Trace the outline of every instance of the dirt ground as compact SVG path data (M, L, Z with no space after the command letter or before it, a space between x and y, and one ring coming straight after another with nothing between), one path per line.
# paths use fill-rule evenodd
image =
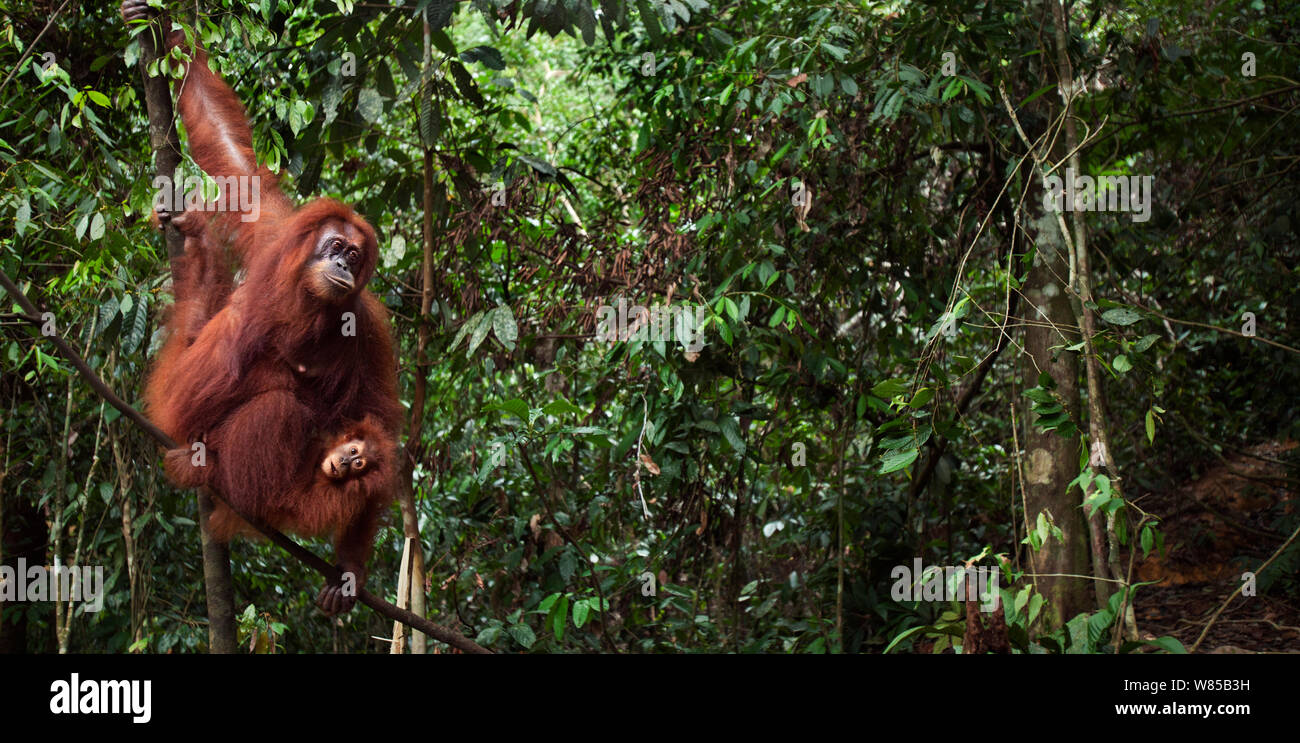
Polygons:
M1139 589L1135 605L1138 629L1145 636L1173 635L1189 648L1196 642L1207 621L1241 582L1243 572L1257 567L1283 545L1292 531L1282 532L1279 522L1288 520L1293 531L1300 500L1294 468L1289 471L1280 461L1298 445L1295 441L1265 443L1239 453L1225 453L1225 460L1176 492L1145 495L1136 499L1137 506L1160 518L1165 537L1164 554L1142 558L1140 550L1134 563L1134 581L1159 581ZM1300 653L1300 602L1295 599L1299 558L1293 545L1289 565L1281 559L1273 564L1281 567L1267 592L1260 585L1255 596L1237 596L1214 622L1197 653Z

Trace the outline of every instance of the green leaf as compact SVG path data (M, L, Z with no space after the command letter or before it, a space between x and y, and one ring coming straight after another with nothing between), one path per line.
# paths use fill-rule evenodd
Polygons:
M1177 654L1187 654L1188 652L1184 645L1176 638L1168 636L1164 636L1151 640L1142 641L1146 644L1158 647L1170 653Z
M498 71L505 69L505 63L500 51L491 46L481 45L472 48L460 54L460 58L468 63L478 62L490 69Z
M1016 107L1019 108L1050 91L1054 90L1058 87L1054 84L1047 85L1037 90L1021 101Z
M507 349L513 351L518 337L518 329L510 307L504 304L496 307L492 312L492 322L494 333Z
M739 309L736 303L728 297L723 297L722 301L724 310L729 318L730 317L733 322L739 322Z
M727 416L718 421L724 438L733 450L741 454L745 453L746 447L745 443L740 433L738 422L733 416Z
M500 411L514 415L522 420L527 421L529 416L529 407L522 399L512 399L499 403L495 403L487 405L483 408L484 412Z
M1051 534L1051 525L1048 521L1045 512L1040 511L1037 517L1035 528L1036 535L1040 544L1045 543Z
M1138 353L1144 352L1154 344L1159 338L1159 336L1154 334L1149 334L1140 339L1134 346L1134 351Z
M637 0L637 5L640 12L641 19L652 41L657 45L663 42L662 32L660 21L656 13L647 0Z
M734 336L731 328L727 322L720 316L715 315L716 321L716 325L718 328L719 334L728 346L732 345Z
M1056 401L1051 392L1040 387L1036 387L1025 390L1022 394L1034 402L1041 404L1048 404Z
M906 392L909 386L905 380L899 379L882 381L874 386L870 392L877 397L885 399L890 399Z
M96 336L102 334L107 327L115 320L119 312L120 307L118 299L114 296L110 296L100 307L96 327Z
M1113 362L1113 366L1116 371L1123 373L1132 369L1132 364L1125 355L1121 354L1116 356Z
M518 159L527 164L540 174L552 178L556 177L558 173L557 169L553 164L542 159L523 154L518 154Z
M498 625L491 625L481 630L476 637L475 642L480 645L485 646L490 646L494 644L499 637L501 632L501 627Z
M605 435L603 436L613 435L611 431L600 427L588 426L564 429L561 433L586 436Z
M148 294L141 294L133 306L131 316L126 326L126 334L123 340L123 353L130 354L136 350L145 337L147 326L147 312Z
M575 602L572 614L575 627L580 628L584 625L589 615L591 608L590 604L585 600Z
M441 52L449 57L457 56L457 50L454 44L444 31L440 30L433 30L430 36L431 44Z
M887 654L897 645L902 641L922 631L932 628L928 625L919 625L921 626L912 627L896 636L887 646L882 653Z
M1133 324L1142 319L1142 315L1134 310L1127 308L1114 308L1106 311L1102 315L1102 319L1110 324L1120 326L1125 326Z
M947 102L958 95L964 87L962 83L958 78L954 77L949 80L941 97L941 102Z
M917 458L919 454L919 449L914 448L912 449L893 451L883 457L881 466L876 473L880 474L887 474L905 468L914 462Z
M1112 487L1108 476L1099 474L1094 479L1094 483L1101 494L1108 498L1112 496Z
M448 66L452 73L456 86L462 97L468 100L477 108L482 108L486 104L472 76L459 60L453 60Z
M1153 411L1149 409L1146 413L1145 418L1145 430L1149 443L1153 443L1155 431L1155 420Z
M584 43L589 46L593 44L595 40L595 26L596 18L590 2L581 2L576 5L575 9L577 16L576 22L581 32Z
M419 129L422 144L427 147L432 147L436 142L441 131L441 124L442 118L439 103L432 95L433 85L429 83L422 86L420 99L419 120Z
M909 406L915 409L923 407L934 397L935 393L934 389L927 387L922 387L917 393L909 404Z
M491 314L484 314L480 321L471 334L466 356L470 357L487 336L488 332L492 329L493 321Z
M548 617L554 635L557 641L562 641L568 618L569 598L563 594L552 608Z
M1038 593L1034 593L1031 598L1029 604L1029 609L1027 618L1029 624L1032 624L1036 619L1045 601L1042 595Z
M295 100L289 110L289 124L292 133L297 136L310 120L312 116L313 111L307 101L301 100Z
M838 61L843 62L848 54L849 50L823 41L821 44L821 48L834 57Z
M1108 610L1102 610L1090 616L1087 621L1088 642L1091 647L1095 648L1104 643L1106 633L1114 621L1114 614Z
M493 471L505 460L507 453L507 448L503 443L497 442L489 446L489 452L476 475L477 482L481 484L486 481Z
M578 560L572 551L565 551L560 556L558 562L558 568L561 578L567 582L572 578L577 568Z
M561 397L546 404L542 409L542 413L559 417L568 414L582 415L583 410L563 397Z
M30 222L31 208L28 200L25 196L22 201L18 206L15 218L15 228L16 234L21 238Z
M508 630L513 639L525 648L530 648L536 642L536 638L532 629L527 625L522 623L513 625Z
M364 120L372 124L377 122L382 114L383 102L379 93L375 90L371 88L365 88L360 91L358 97L357 110Z
M472 316L461 325L456 336L448 348L448 352L454 350L467 333L472 332L483 321L484 317L482 311Z
M426 17L431 29L440 29L448 25L457 7L457 0L432 0L426 8Z

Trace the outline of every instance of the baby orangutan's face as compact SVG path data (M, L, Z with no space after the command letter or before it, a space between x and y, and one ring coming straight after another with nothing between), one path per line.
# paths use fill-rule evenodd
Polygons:
M321 465L322 472L329 478L335 480L340 480L360 474L367 466L365 455L366 446L364 441L360 439L351 439L337 446L328 453Z

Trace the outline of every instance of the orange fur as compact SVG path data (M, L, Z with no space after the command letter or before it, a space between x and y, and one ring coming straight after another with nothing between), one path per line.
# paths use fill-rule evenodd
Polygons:
M199 49L180 86L179 106L196 162L212 176L256 176L262 179L260 212L256 220L245 223L237 212L186 212L171 218L186 237L186 255L177 262L172 283L176 301L167 318L168 338L155 361L144 392L147 409L159 427L183 446L165 456L166 473L184 487L212 486L233 507L276 528L306 535L333 534L340 565L364 578L379 518L394 496L397 461L396 434L400 420L394 349L385 308L365 287L374 270L379 250L374 230L348 206L323 198L296 209L279 189L275 175L255 161L249 125L235 93L207 67L207 54ZM343 297L324 299L308 290L310 278L306 273L319 239L326 229L359 236L354 288ZM325 443L359 435L367 442L367 469L358 476L331 481L319 471ZM209 521L217 538L226 540L246 527L223 503ZM190 445L199 440L207 446L207 467L192 467ZM232 262L240 261L247 277L236 287ZM356 331L349 336L341 331L349 312Z

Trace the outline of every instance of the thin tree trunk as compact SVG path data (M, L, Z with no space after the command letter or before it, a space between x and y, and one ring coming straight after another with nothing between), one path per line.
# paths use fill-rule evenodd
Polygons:
M433 222L434 210L433 187L433 151L430 143L426 142L423 155L423 201L422 244L423 250L421 308L418 327L416 372L411 410L407 430L406 454L399 493L399 503L402 511L404 536L413 542L409 581L410 610L422 618L427 612L425 588L426 582L424 557L414 493L414 458L420 447L427 392L428 361L427 350L431 334L429 326L433 295ZM429 85L432 60L431 30L426 13L424 25L423 85ZM426 654L428 640L422 632L412 631L411 654Z
M6 531L4 482L7 476L9 468L7 440L0 440L0 565L4 565L6 557L5 546ZM0 602L0 653L4 653L9 646L8 638L5 631L5 604L10 602ZM0 416L0 428L7 430L7 426L4 426L4 418ZM16 409L15 405L11 406L11 410Z
M1075 262L1071 272L1075 280L1073 308L1083 333L1085 369L1088 394L1088 420L1090 440L1089 465L1096 473L1108 475L1116 497L1122 497L1118 476L1111 457L1100 368L1093 341L1096 331L1096 316L1090 305L1092 297L1087 239L1086 221L1082 213L1075 212L1071 214L1074 230L1074 243L1071 252ZM1066 93L1064 128L1070 168L1076 173L1082 172L1078 148L1078 134L1072 108L1075 92L1075 82L1066 44L1068 27L1064 5L1056 1L1052 5L1061 89ZM1107 514L1104 527L1105 543L1101 543L1100 517L1095 508L1090 518L1093 523L1094 567L1098 575L1108 570L1111 578L1123 583L1126 577L1119 563L1115 526L1115 510ZM1128 639L1138 638L1132 604L1126 601L1124 622ZM1097 581L1098 590L1106 593L1104 581ZM1084 491L1085 500L1091 494L1090 487Z
M198 504L206 597L209 622L209 652L214 653L233 653L236 649L236 629L234 619L234 602L228 545L213 541L208 528L208 519L214 507L208 492L198 490L196 495ZM149 122L150 140L155 159L155 175L172 178L181 160L178 137L173 122L174 115L171 94L166 78L148 76L148 65L157 58L157 34L163 20L156 19L138 36L141 52L139 62ZM173 263L184 252L184 238L174 226L167 224L164 233L168 254Z
M139 641L142 635L143 616L140 603L140 568L135 548L134 519L134 502L131 496L132 480L130 473L133 469L128 463L123 453L121 439L110 426L109 433L110 446L114 459L118 480L120 523L126 560L129 598L131 643ZM110 352L110 359L115 359L115 352Z
M397 606L401 609L407 609L410 594L411 564L411 549L413 544L418 544L415 540L409 539L404 540L397 592ZM393 637L390 647L390 654L403 654L405 647L405 627L400 621L394 620Z
M50 557L47 563L57 571L62 563L63 539L63 515L66 508L66 491L70 454L68 442L70 434L73 393L73 378L69 376L65 398L64 425L60 441L60 455L55 478L55 490L51 523ZM63 601L54 601L55 639L59 652L63 652L66 629Z
M78 504L79 519L78 520L76 541L71 560L67 563L67 567L77 570L82 562L85 532L86 507L89 501L90 490L100 459L101 443L104 430L104 408L101 406L96 425L96 432L92 450L93 454L86 476ZM65 655L69 649L72 626L71 621L74 611L73 593L67 595L59 595L60 602L66 602L64 609L64 623L58 639L58 652ZM87 351L92 341L88 338L86 345Z

